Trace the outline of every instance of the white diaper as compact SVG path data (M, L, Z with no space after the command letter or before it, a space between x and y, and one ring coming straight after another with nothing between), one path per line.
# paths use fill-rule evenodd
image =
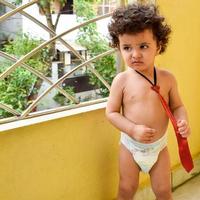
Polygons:
M160 152L167 144L167 135L166 133L163 137L156 141L152 143L146 144L138 142L133 139L126 134L122 132L121 134L121 138L120 140L123 145L132 153L134 159L139 166L143 172L148 173L153 166L156 162L158 158L158 156Z

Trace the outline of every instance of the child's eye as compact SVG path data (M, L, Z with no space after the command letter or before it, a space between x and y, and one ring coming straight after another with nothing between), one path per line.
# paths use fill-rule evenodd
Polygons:
M141 44L143 45L140 45L140 49L147 49L148 47L149 46L145 44Z
M122 48L126 51L130 51L131 49L131 47L127 47L129 46Z

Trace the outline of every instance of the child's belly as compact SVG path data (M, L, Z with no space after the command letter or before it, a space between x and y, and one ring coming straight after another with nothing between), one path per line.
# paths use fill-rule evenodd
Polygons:
M130 104L123 109L123 115L128 119L136 124L141 125L145 125L156 130L156 134L154 138L154 140L156 140L164 135L166 131L168 124L168 118L165 111L160 102L148 102L144 101L146 102L141 102L135 103L131 105Z

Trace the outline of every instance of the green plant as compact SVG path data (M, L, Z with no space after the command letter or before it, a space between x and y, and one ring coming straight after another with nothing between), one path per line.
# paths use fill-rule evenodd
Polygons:
M86 47L89 53L92 57L104 52L110 49L107 39L98 33L96 25L96 23L92 23L88 25L80 28L78 33L77 42L83 46ZM112 81L115 75L116 75L115 60L114 56L110 55L109 55L95 62L94 65L95 69L99 72L110 85ZM87 1L83 0L75 0L75 8L77 16L77 21L80 22L94 18L96 15L93 4ZM90 77L90 84L95 85L100 89L100 93L102 97L104 97L108 96L109 92L107 88L104 85L95 75L90 72L88 72Z
M60 3L60 9L66 4L67 0L39 0L37 4L39 8L40 13L45 16L47 25L49 29L53 30L52 31L56 32L56 31L60 16L60 15L59 11L58 14L56 18L55 23L53 23L52 14L55 13L54 7L54 3ZM48 64L49 69L51 68L52 64L52 60L56 58L55 41L48 46L49 55L50 59L48 62L49 66ZM14 2L12 3L18 4L22 3L22 0L11 0ZM52 34L49 34L50 39L51 38L53 37Z
M30 93L33 86L37 79L37 77L33 75L28 71L22 68L18 68L13 72L5 79L0 81L0 102L7 105L16 110L20 112L21 112L26 108L29 103L28 97ZM2 67L0 72L3 72L7 67L11 65L11 63L7 61L5 61L0 64L4 67ZM0 112L0 117L6 117L11 116L11 114L1 109Z
M40 45L43 41L31 37L27 34L18 34L16 38L15 39L4 46L3 51L4 51L18 58L25 55L31 51L33 49ZM32 67L45 74L47 73L48 67L45 63L49 61L48 48L45 48L41 50L27 61L26 63Z
M54 97L53 99L61 105L64 106L64 105L68 105L73 104L73 102L65 97L63 94L59 93L57 93ZM73 96L75 96L74 87L68 86L64 86L63 89L68 93Z
M52 3L56 1L60 2L62 6L64 6L66 2L66 0L39 0L38 5L44 7L48 6L49 3ZM12 0L11 3L14 3L16 5L22 4L22 0Z
M39 0L38 4L40 5L38 6L42 6L44 8L48 6L48 5L57 1L58 2L62 5L60 6L64 6L66 2L66 0Z
M30 102L29 98L32 93L37 93L38 88L34 86L36 86L39 79L34 75L30 72L20 67L18 67L8 76L3 80L0 81L0 102L7 105L16 110L20 112L27 108ZM32 38L26 34L24 35L18 35L15 40L4 46L3 51L4 51L18 58L26 54L41 43L42 41ZM40 71L45 74L47 70L46 64L45 63L48 58L47 53L45 48L36 55L28 60L27 63L30 66ZM2 59L0 61L0 74L13 64L9 61ZM11 116L11 114L0 108L0 118L5 117Z
M11 0L11 4L12 3L16 5L18 5L22 4L22 1L24 0Z

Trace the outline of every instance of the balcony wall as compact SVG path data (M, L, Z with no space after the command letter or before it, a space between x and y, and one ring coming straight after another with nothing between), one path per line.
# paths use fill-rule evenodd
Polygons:
M63 200L67 199L80 200L87 200L91 199L100 200L112 200L116 196L118 180L118 150L119 132L108 123L104 115L105 109L98 109L98 110L82 113L48 121L37 124L21 127L1 132L0 139L0 199L13 200L42 200L46 199L51 200ZM169 130L169 146L172 162L172 170L176 168L179 163L175 139L172 132ZM199 140L198 133L194 132L190 139L191 150L194 156L200 152L198 140ZM142 188L148 185L148 176L142 174L140 182Z
M1 132L0 139L0 199L13 200L63 200L68 199L79 200L83 200L96 199L94 200L111 199L115 196L117 183L117 162L118 140L118 135L105 118L103 109L79 114L33 125L14 129L7 131Z

